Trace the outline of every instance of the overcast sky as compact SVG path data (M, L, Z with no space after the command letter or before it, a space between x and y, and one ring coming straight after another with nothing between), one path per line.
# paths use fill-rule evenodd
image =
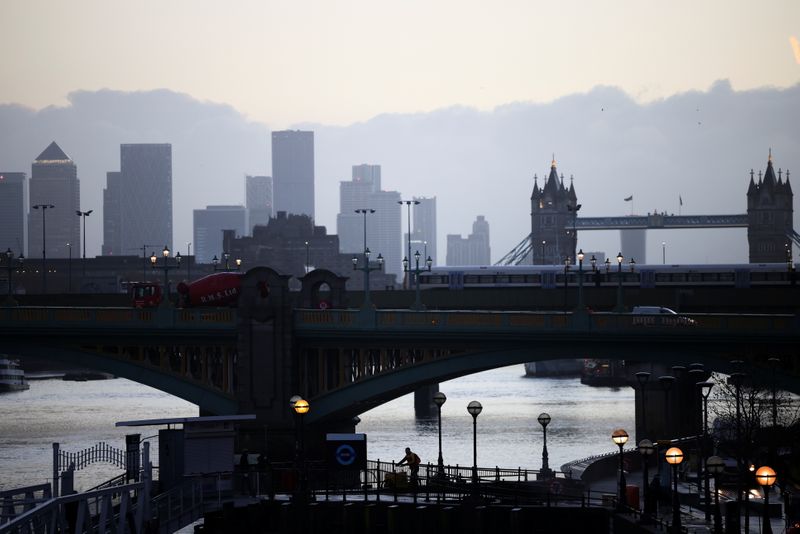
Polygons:
M439 203L439 246L443 259L445 233L467 234L476 215L485 214L492 228L492 259L496 260L529 232L529 197L533 174L545 175L554 151L562 173L574 174L583 216L655 211L678 212L677 197L683 195L683 213L743 213L749 169L763 170L771 146L778 166L800 170L800 97L800 3L796 1L547 2L521 1L274 1L66 2L29 0L1 2L0 63L0 169L30 172L30 162L54 139L78 164L83 209L100 209L106 171L118 170L120 142L173 142L175 244L191 241L191 209L243 201L243 174L269 173L269 131L297 126L316 130L318 222L334 233L339 181L349 179L351 165L366 162L384 166L384 187L410 195L437 196ZM648 255L659 256L661 240L669 240L671 261L747 261L743 232L736 230L699 237L649 235ZM617 236L586 235L581 248L617 254ZM100 252L101 213L90 222L89 254ZM634 194L634 206L620 200Z

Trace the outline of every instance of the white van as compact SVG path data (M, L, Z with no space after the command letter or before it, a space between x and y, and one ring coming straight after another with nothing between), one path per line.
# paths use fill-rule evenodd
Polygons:
M692 326L696 325L696 321L688 317L681 315L669 308L661 306L634 306L630 314L643 317L633 317L633 325L669 327L678 326Z

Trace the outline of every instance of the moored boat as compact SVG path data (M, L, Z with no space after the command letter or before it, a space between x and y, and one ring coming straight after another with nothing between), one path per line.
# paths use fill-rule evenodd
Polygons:
M0 354L0 392L16 391L29 389L29 385L25 377L24 371L20 366L18 361L10 359L7 355Z

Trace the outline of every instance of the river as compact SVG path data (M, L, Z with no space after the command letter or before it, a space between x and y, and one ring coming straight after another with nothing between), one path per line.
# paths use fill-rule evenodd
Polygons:
M480 401L484 408L477 420L477 452L479 466L489 466L537 468L541 466L542 430L536 419L541 412L549 413L552 420L546 431L550 468L557 469L565 462L595 454L617 450L610 437L614 428L623 427L633 436L634 410L634 391L630 388L599 388L582 385L578 378L526 378L521 364L451 380L439 386L448 398L442 409L443 457L448 464L472 465L472 418L465 409L471 400ZM108 380L74 382L55 379L30 381L30 390L0 394L0 490L50 481L52 465L52 442L59 442L64 450L77 451L101 441L124 448L124 435L132 430L113 426L117 421L171 417L198 416L197 406L151 388L120 378ZM388 461L401 459L406 445L418 453L424 463L436 463L438 451L436 418L418 421L413 415L413 395L407 395L362 414L357 430L367 434L368 458ZM86 489L121 472L106 464L97 464L76 474L76 489ZM141 427L142 438L157 434L158 427Z

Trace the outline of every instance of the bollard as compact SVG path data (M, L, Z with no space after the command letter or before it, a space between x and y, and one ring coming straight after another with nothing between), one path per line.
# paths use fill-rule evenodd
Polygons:
M472 524L471 532L475 534L483 534L487 531L486 527L487 517L487 506L481 505L477 506L473 509Z
M439 510L438 518L439 534L451 534L455 533L457 528L456 515L456 510L451 506L447 506Z
M343 532L358 532L358 517L359 513L358 506L354 503L348 503L343 505L342 510L342 522Z
M325 525L323 516L324 512L324 508L317 502L313 502L308 505L304 521L307 528L303 532L319 532L323 529Z
M402 534L401 523L401 509L399 505L394 504L387 507L386 514L386 530L387 534Z
M509 534L522 534L522 509L518 507L511 509L509 515Z
M280 512L280 532L287 534L293 532L294 523L292 515L293 515L293 510L292 503L286 502L281 505Z
M363 518L364 534L376 534L378 531L377 521L378 509L376 504L367 504L364 508Z
M429 525L428 518L430 514L430 509L425 505L421 505L414 508L412 520L413 520L413 532L416 534L424 534L428 531Z

